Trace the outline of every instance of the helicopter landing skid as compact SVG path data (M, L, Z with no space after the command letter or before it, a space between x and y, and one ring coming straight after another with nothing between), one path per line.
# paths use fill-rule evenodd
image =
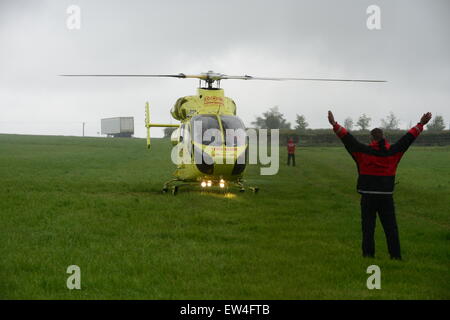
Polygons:
M198 182L189 182L178 179L173 179L166 182L163 187L162 192L166 194L170 190L173 195L177 194L179 190L179 187L184 186L194 186L198 184ZM259 188L254 186L246 187L243 180L239 180L232 183L232 184L239 188L239 192L245 192L247 189L251 191L255 194L259 192Z
M239 192L245 192L246 190L246 186L245 188L244 181L245 180L239 180L235 182L235 185L239 188ZM249 187L247 187L247 189L251 190L254 194L258 193L259 189L259 187L253 186Z
M187 185L188 183L178 179L173 179L164 183L164 185L162 191L163 193L167 193L169 191L169 187L170 188L173 195L175 195L178 193L179 187L183 185Z

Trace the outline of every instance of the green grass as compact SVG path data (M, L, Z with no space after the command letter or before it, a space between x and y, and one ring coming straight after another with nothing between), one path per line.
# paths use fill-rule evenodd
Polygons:
M260 176L258 167L252 166L248 172L248 181L261 187L260 194L247 193L228 198L221 194L180 191L178 196L160 193L162 183L169 178L173 170L170 160L168 140L154 139L153 151L146 151L144 140L0 135L0 299L450 299L450 147L412 147L404 157L399 167L395 197L404 261L390 261L381 225L377 222L377 258L369 260L360 257L360 227L359 196L355 191L356 171L354 163L343 148L304 148L297 151L297 168L285 167L285 154L281 153L281 167L277 176ZM382 290L366 289L366 268L372 264L380 265L382 273ZM81 267L81 290L67 290L66 285L66 268L73 263Z

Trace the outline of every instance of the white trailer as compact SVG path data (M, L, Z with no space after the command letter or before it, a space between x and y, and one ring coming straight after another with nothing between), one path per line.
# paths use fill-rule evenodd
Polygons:
M109 118L101 119L101 134L106 135L109 137L131 137L134 133L134 117L115 117L113 118Z

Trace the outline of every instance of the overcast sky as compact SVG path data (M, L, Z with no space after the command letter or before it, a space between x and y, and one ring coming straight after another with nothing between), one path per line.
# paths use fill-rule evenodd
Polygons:
M175 122L168 112L178 97L195 94L198 81L186 79L104 78L68 78L56 76L63 73L195 73L211 71L236 75L384 79L387 83L347 83L244 81L235 80L221 81L226 94L236 101L239 115L248 126L257 115L276 105L292 124L296 114L303 114L312 128L327 128L326 111L331 108L340 123L349 116L355 119L364 112L373 119L372 128L392 110L401 120L401 128L417 121L422 113L428 111L444 116L448 128L450 117L450 5L449 0L419 1L411 0L397 1L363 0L341 1L302 1L184 0L176 1L48 0L0 0L0 133L81 135L82 122L86 122L86 135L98 136L101 118L119 116L134 116L136 136L144 136L144 101L150 101L153 122ZM367 7L376 3L381 9L381 30L370 30L366 27ZM69 30L66 25L68 5L79 5L81 12L81 30ZM155 129L156 136L162 132Z

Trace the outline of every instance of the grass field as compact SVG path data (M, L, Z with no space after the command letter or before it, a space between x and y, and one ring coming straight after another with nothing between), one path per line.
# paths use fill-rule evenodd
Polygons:
M359 195L355 191L356 170L353 162L343 148L307 148L298 150L296 168L285 166L285 154L281 154L281 167L277 176L260 176L255 165L248 170L248 181L261 187L258 195L249 193L226 196L217 193L181 192L176 196L160 193L162 184L173 172L167 140L154 139L153 151L146 151L144 140L0 135L0 299L450 299L450 147L412 147L404 157L398 171L396 191L396 204L404 261L390 261L381 225L377 222L377 258L368 260L360 257L360 237ZM382 290L367 290L366 285L366 267L375 263L381 267ZM66 286L66 268L74 264L81 267L81 290L68 290Z

